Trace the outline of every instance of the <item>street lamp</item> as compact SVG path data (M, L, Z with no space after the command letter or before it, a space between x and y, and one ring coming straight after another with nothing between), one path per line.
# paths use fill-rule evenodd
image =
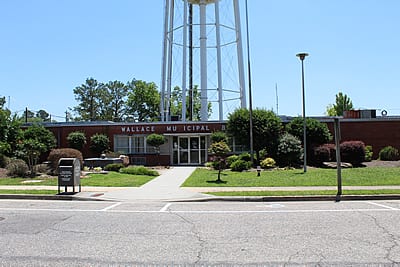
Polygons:
M306 122L305 103L305 95L304 76L304 60L307 55L308 57L308 54L306 53L300 53L296 55L296 56L300 58L301 62L302 72L302 97L303 125L303 140L304 160L304 164L303 168L304 170L304 174L307 170L307 154L306 135Z

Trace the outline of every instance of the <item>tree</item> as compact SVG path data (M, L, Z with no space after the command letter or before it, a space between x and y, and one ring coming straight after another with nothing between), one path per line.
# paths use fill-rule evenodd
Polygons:
M128 82L128 88L129 88L127 104L127 113L131 116L137 116L137 120L141 122L149 120L152 121L156 121L160 114L159 110L160 102L160 95L154 82L147 83L147 82L139 80L133 80L130 82Z
M284 167L288 166L290 167L294 165L295 164L299 163L302 155L303 150L302 152L301 142L298 137L292 135L288 133L285 133L281 136L280 141L278 146L277 157L278 163L279 165Z
M96 154L100 154L105 152L109 149L109 145L110 141L107 135L98 133L91 136L90 141L90 147L91 151L95 152Z
M72 109L79 115L76 119L80 120L89 121L93 121L101 119L102 110L102 97L104 98L106 94L105 88L103 84L92 78L88 78L85 83L80 86L76 87L73 91L75 95L75 100L80 104Z
M0 154L7 156L13 156L14 152L16 151L16 147L22 133L21 127L21 122L16 114L11 116L11 112L7 109L4 109L5 99L3 96L0 100Z
M159 152L159 147L164 144L166 140L165 139L163 135L159 134L149 134L146 139L146 143L151 146L155 147L158 152Z
M50 121L50 114L48 113L44 110L40 110L36 112L36 118L39 118L41 122L42 121Z
M106 120L109 120L118 122L123 121L126 114L126 108L125 104L127 99L128 91L128 87L123 83L119 81L109 81L105 86L106 90L105 95L103 98L105 103L104 104L106 107L106 112L105 116Z
M76 131L68 134L67 139L69 146L69 147L74 149L81 150L86 143L86 137L84 132Z
M226 164L225 159L226 155L230 152L230 149L228 145L223 141L218 141L220 142L216 142L212 143L208 151L213 154L214 154L214 156L213 163L214 161L214 166L217 166L218 170L218 177L216 182L218 183L222 182L221 178L220 178L222 170L226 168Z
M182 103L183 99L182 94L182 89L178 86L174 87L174 88L171 93L170 106L170 113L171 115L182 116ZM195 86L192 91L193 93L193 99L192 97L193 105L193 121L200 121L201 119L200 115L201 107L201 95L199 89L198 91L198 86ZM187 95L186 98L186 115L188 119L190 112L189 99L189 95ZM208 117L210 117L212 112L212 105L210 101L207 108L208 110Z
M305 153L307 153L307 158L313 160L313 149L332 140L332 136L326 124L322 123L315 119L311 118L306 118L306 139L307 147ZM304 138L303 135L303 117L296 117L286 125L286 131L292 135L297 137L303 143Z
M344 112L344 111L353 110L353 105L351 100L347 95L342 93L343 92L339 92L336 96L336 100L335 104L331 105L333 104L328 105L327 110L327 112L326 112L328 116L343 116Z
M39 158L41 154L49 151L54 148L56 143L56 139L53 133L40 125L34 124L22 132L22 137L18 144L16 153L18 157L25 159L27 162L32 175L35 174L34 170L34 166L36 165Z
M258 161L259 159L259 150L266 149L273 158L276 154L279 138L282 128L282 123L279 117L272 111L268 111L264 109L255 109L253 112L253 145ZM250 121L249 110L241 108L236 110L228 116L227 131L234 137L237 144L244 145L248 147L250 143L250 139L249 134L250 130L249 121Z
M154 147L156 151L157 155L157 158L159 162L160 146L163 145L166 141L166 140L163 135L159 134L157 134L153 133L153 134L148 135L146 139L146 143L149 145ZM160 165L159 163L158 161L158 165Z

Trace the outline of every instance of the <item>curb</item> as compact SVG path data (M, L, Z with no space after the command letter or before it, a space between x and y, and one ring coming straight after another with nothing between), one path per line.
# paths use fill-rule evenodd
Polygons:
M103 201L105 200L88 197L82 197L71 195L37 195L17 194L0 194L0 199L13 199L18 200L16 199L27 200L52 200L71 201Z
M337 202L342 201L353 201L360 200L358 201L367 200L400 200L400 195L343 195L338 198L335 196L288 196L254 197L249 196L239 197L213 197L201 199L193 199L170 201L171 202L210 202L214 201L236 202L273 202L308 201L333 201Z

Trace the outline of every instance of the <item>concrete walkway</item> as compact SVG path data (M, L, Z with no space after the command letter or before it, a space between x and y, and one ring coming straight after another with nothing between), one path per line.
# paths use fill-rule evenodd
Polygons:
M106 200L131 201L140 200L146 200L150 201L155 200L169 201L186 200L198 200L210 198L211 196L191 191L180 188L181 184L189 177L196 168L197 167L174 167L165 171L158 177L138 188L126 188L119 190L108 191L98 198Z

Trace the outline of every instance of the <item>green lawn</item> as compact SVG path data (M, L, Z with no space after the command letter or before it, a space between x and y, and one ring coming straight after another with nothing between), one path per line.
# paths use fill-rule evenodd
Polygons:
M0 189L0 194L32 194L37 195L35 194L46 195L54 195L58 194L58 191L56 190L10 190Z
M217 171L202 168L198 168L185 182L182 186L189 187L261 187L298 186L333 186L337 185L336 169L331 169L309 168L305 174L302 169L290 170L280 170L262 171L259 178L256 172L238 172L224 171L221 176L223 183L216 183L217 175ZM396 167L391 168L379 167L368 167L364 168L352 168L342 169L342 185L348 186L400 185L400 168Z
M155 176L137 175L123 174L116 172L110 172L106 174L91 174L86 177L81 179L81 186L92 186L115 187L138 187L142 185L155 178ZM57 186L59 178L55 177L41 179L39 178L32 179L24 178L0 178L0 185L52 185ZM42 181L37 182L23 183L29 181L34 181L40 180Z

